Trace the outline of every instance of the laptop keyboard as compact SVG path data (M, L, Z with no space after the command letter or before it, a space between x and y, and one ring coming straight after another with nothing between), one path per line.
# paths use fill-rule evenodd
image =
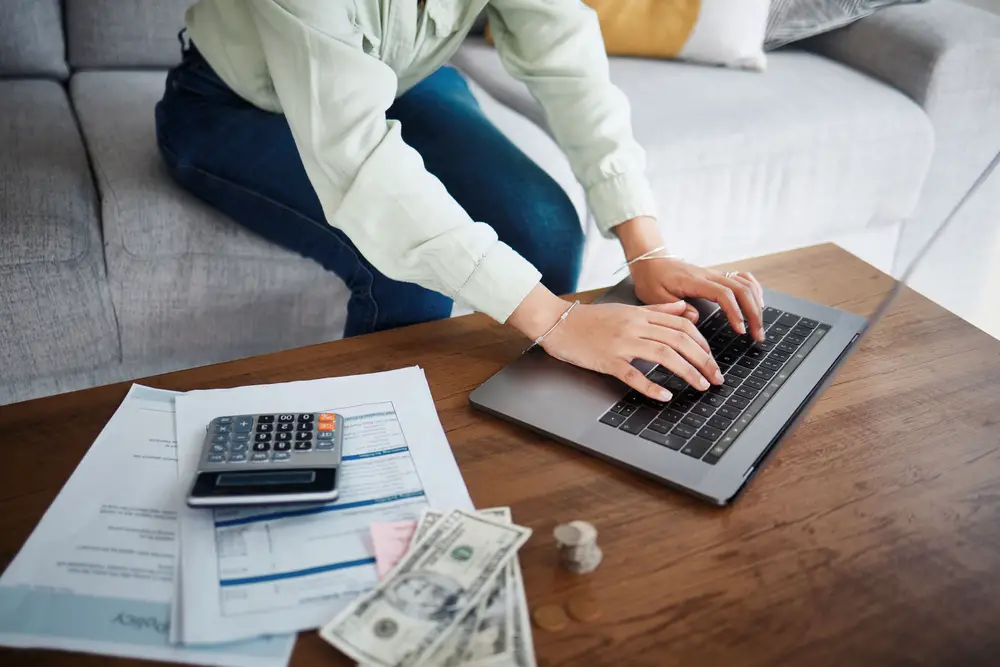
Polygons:
M767 306L763 312L766 342L757 344L749 335L739 335L733 330L723 312L718 310L698 325L724 375L724 383L705 392L698 391L663 367L657 366L647 374L647 378L673 392L673 399L666 403L651 399L633 390L601 417L599 422L710 464L716 464L747 426L830 329L829 325Z

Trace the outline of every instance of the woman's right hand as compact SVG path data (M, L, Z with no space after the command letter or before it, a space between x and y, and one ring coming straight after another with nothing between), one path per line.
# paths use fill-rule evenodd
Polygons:
M637 358L663 366L697 389L705 391L713 384L722 384L723 377L705 339L690 320L685 317L686 303L682 301L676 303L644 307L619 304L578 305L540 344L551 356L584 368L614 376L641 393L656 400L666 401L671 398L670 392L649 380L630 363ZM572 304L555 296L539 284L507 321L533 339L545 333Z

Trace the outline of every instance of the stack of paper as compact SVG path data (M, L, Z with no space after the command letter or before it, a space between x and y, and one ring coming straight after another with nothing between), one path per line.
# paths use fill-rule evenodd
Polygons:
M296 631L317 628L378 581L368 525L375 523L417 519L425 508L472 509L471 501L437 417L423 372L418 367L371 375L177 394L135 386L0 581L0 644L60 648L201 664L273 666L287 664ZM218 415L338 411L346 419L340 492L337 502L323 505L214 511L188 508L184 501L201 452L206 424Z

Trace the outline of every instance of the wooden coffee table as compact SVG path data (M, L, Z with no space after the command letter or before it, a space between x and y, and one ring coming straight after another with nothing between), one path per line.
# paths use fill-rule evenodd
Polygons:
M150 386L182 390L295 380L378 371L416 364L424 367L444 427L477 507L511 505L516 520L536 531L521 554L530 606L565 603L571 595L586 592L599 602L604 618L591 625L574 624L559 633L534 632L540 664L624 667L681 665L772 666L999 665L1000 661L1000 343L912 291L906 291L735 505L719 510L469 408L467 394L522 351L524 340L481 316L472 316L145 379ZM0 560L8 564L126 393L128 382L0 408ZM867 315L891 287L891 279L835 246L819 246L738 263L772 288ZM555 524L577 518L596 524L605 561L592 575L575 576L559 569L552 533ZM0 650L3 665L108 665L130 662L94 656ZM297 667L352 665L311 631L299 637L291 663Z

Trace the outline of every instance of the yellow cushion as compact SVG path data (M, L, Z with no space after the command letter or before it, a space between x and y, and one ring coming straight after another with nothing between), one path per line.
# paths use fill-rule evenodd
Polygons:
M676 58L689 37L698 17L701 0L585 0L585 4L589 5L598 15L607 53L613 55L664 58ZM485 34L487 42L493 43L489 25L487 24Z

